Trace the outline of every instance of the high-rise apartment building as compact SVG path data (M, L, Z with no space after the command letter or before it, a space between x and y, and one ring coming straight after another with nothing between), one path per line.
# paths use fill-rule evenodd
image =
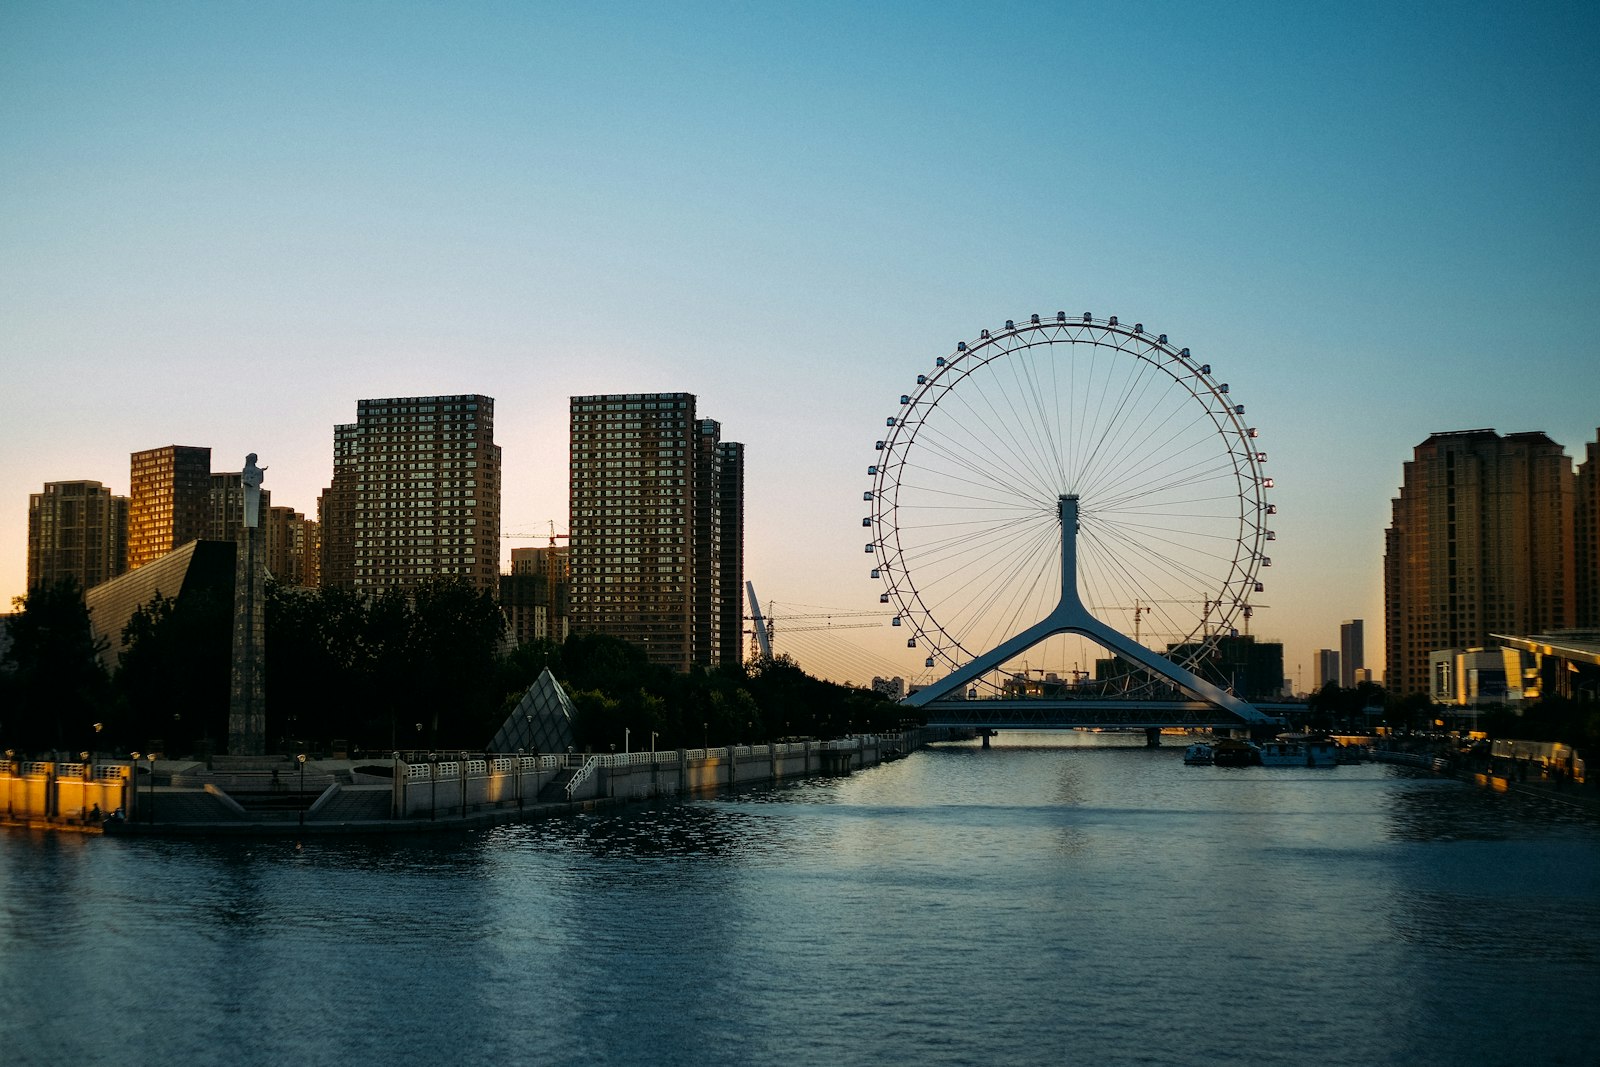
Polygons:
M722 662L738 662L743 658L744 618L744 444L737 442L720 442L718 448L721 535L720 540L720 585L718 601L720 616L717 624L720 630L719 641Z
M1586 444L1586 456L1577 468L1575 500L1575 612L1574 625L1586 629L1600 629L1600 431L1597 431L1597 440Z
M1364 636L1364 621L1360 619L1342 621L1340 629L1339 683L1342 688L1353 688L1356 684L1356 672L1365 665Z
M45 483L41 492L29 496L27 566L27 589L52 585L66 577L74 578L84 590L122 574L127 568L128 498L116 496L98 481L67 481Z
M265 566L272 577L282 585L300 587L316 585L317 568L315 558L317 545L316 524L291 508L281 506L265 507L267 494L263 489L262 542Z
M356 423L336 426L333 481L322 497L323 583L365 592L411 588L433 577L462 577L481 590L497 594L499 581L501 453L493 438L494 400L480 394L358 400Z
M171 445L131 454L128 524L128 570L133 570L159 558L187 542L207 536L211 502L210 448Z
M1385 574L1386 687L1401 694L1430 691L1429 653L1441 649L1487 647L1491 633L1526 634L1571 626L1574 616L1573 513L1574 474L1564 450L1541 432L1501 435L1486 429L1433 434L1416 448L1413 460L1405 464L1400 496L1392 501L1392 523L1386 534Z
M639 645L653 662L679 669L740 661L743 649L736 630L730 637L729 619L740 612L743 581L743 446L722 441L718 422L696 418L696 397L687 393L640 393L572 397L570 413L570 609L572 630L604 633Z
M568 613L569 549L553 542L547 547L528 547L511 550L511 573L502 576L500 586L500 602L515 641L520 645L536 640L563 641L570 631Z

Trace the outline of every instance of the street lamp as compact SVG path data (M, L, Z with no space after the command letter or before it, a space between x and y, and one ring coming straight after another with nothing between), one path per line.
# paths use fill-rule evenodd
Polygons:
M150 822L153 826L156 822L154 769L155 753L152 752L147 754L147 759L149 767L150 787Z
M624 745L624 753L626 754L630 752L631 733L631 729L625 726L624 731L625 738Z
M304 781L305 767L307 756L305 753L300 753L296 757L299 767L301 809L299 816L299 823L302 827L305 821L306 803L304 789Z
M430 769L430 821L436 820L437 764L439 758L437 753L429 751L428 758Z

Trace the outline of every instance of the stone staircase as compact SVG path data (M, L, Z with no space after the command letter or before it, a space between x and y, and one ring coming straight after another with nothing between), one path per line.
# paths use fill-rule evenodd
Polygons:
M153 808L153 821L157 823L238 823L243 817L220 798L209 793L183 791L179 792L158 792L153 796L147 791L138 798L138 812L140 820L151 821Z
M566 785L577 773L575 769L564 768L542 787L536 799L540 802L561 802L567 800Z
M309 817L315 822L341 822L387 820L391 818L393 801L393 791L391 787L382 785L360 786L340 786L338 793Z

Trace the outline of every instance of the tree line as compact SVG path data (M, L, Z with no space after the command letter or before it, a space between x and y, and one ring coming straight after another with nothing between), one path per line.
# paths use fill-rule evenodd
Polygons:
M460 579L436 579L413 589L363 597L337 588L310 590L268 583L264 609L267 749L279 753L300 752L483 749L540 671L548 667L570 694L575 708L574 743L579 750L692 747L894 729L901 709L879 694L815 679L787 658L678 672L649 662L642 648L592 632L505 649L503 616L493 596ZM70 579L15 599L8 650L0 660L0 746L22 753L155 750L178 756L226 751L232 660L232 604L227 595L192 592L179 599L158 596L138 609L120 635L112 669L105 668L81 589Z

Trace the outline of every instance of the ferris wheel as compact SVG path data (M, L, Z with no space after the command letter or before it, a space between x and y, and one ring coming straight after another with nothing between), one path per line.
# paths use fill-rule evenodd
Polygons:
M1265 525L1276 509L1264 498L1273 481L1262 473L1267 457L1228 383L1217 380L1209 366L1138 323L1061 313L1012 322L958 345L902 396L869 469L868 553L907 642L926 668L957 669L1002 646L1070 599L1114 636L1166 655L1182 668L1194 665L1246 618L1275 533ZM1088 675L1090 664L1060 636L996 666L973 684L993 686L1037 670Z

